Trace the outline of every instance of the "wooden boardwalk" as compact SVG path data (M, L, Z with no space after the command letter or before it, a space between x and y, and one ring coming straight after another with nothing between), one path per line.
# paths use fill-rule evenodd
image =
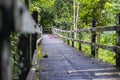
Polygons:
M120 71L116 70L115 67L109 64L105 63L101 61L97 61L89 57L83 55L85 54L81 52L70 46L69 46L58 39L54 36L49 34L45 34L47 35L43 35L42 46L42 51L43 55L48 55L48 58L42 58L40 61L41 72L40 75L40 80L120 80Z

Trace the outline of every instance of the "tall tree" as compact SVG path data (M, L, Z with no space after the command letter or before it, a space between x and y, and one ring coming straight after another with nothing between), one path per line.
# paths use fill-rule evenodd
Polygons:
M71 0L67 1L69 0L55 0L54 8L55 10L54 18L54 22L57 26L61 26L59 25L63 26L64 29L66 25L71 26L69 25L73 24L73 1Z

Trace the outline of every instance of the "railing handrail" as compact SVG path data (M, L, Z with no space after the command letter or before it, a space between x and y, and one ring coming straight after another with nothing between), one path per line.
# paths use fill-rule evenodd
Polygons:
M64 30L54 27L52 28L55 29L59 31L68 33L73 32L90 32L97 31L95 32L108 31L120 31L120 25L117 25L113 26L100 26L92 28L88 28L87 30L87 28L83 29L73 30Z
M42 25L39 29L39 32L36 33L41 37L38 37L38 39L36 43L36 46L41 42L42 38L43 30Z
M95 43L90 42L83 40L85 41L82 40L71 38L64 36L56 32L54 32L54 33L63 38L74 41L80 42L84 44L91 45L101 48L107 50L114 52L117 50L115 49L120 49L120 46L111 46L103 45ZM56 29L56 30L61 31L60 29ZM55 29L54 27L53 29Z

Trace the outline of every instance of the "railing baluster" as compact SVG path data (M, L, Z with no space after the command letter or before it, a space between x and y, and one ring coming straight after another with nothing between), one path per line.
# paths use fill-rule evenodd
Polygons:
M63 32L63 35L66 36L66 34L67 33ZM64 39L63 37L64 43L66 41L65 37Z
M68 32L67 34L68 38L70 38L70 33ZM70 44L70 40L68 39L67 42L69 46Z
M0 80L12 80L11 67L10 56L9 45L10 39L9 41L9 36L12 31L14 31L15 28L13 19L14 19L13 13L14 13L12 8L13 8L14 3L10 0L8 1L5 0L0 0L0 39L1 37L0 42ZM10 4L7 6L5 5L7 4L9 3ZM4 3L2 5L1 1ZM12 2L10 3L8 2Z
M28 33L27 35L23 34L21 34L19 40L18 47L19 61L19 66L20 70L19 75L19 80L25 80L30 68L30 43L29 45L30 41Z
M73 38L72 43L72 47L74 47L74 32L72 32L72 40Z
M32 58L34 53L34 52L36 48L37 35L36 31L35 34L32 34L32 40L31 38L32 42L31 41L32 46L31 44L32 48L31 47L32 50ZM35 22L38 23L38 11L33 11L32 16ZM36 28L38 26L35 25L34 27Z
M96 43L96 32L94 31L92 32L91 33L91 41L92 43ZM95 56L96 52L96 48L95 45L91 45L91 52L92 56ZM96 21L94 20L92 20L92 26L93 28L96 27Z
M82 36L81 32L78 32L79 36L79 40L81 40ZM82 49L81 44L79 41L79 50L81 50Z
M116 68L119 68L120 70L120 49L116 49ZM120 31L116 31L116 39L117 37L116 41L116 45L119 46L120 46ZM120 14L117 14L117 25L120 25Z

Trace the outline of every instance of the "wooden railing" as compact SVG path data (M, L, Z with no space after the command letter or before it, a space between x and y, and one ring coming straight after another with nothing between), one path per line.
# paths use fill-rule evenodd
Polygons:
M96 54L96 49L99 48L100 48L111 51L116 53L116 67L119 68L120 68L120 24L119 26L120 22L120 17L118 14L117 18L118 16L118 25L114 26L107 26L103 27L103 26L96 27L95 25L95 21L92 22L92 27L94 28L85 29L81 29L74 31L76 30L64 30L54 27L52 27L52 30L53 34L54 34L60 37L61 38L63 38L67 40L68 45L70 45L70 41L72 41L72 45L74 48L74 42L79 42L79 48L81 51L81 43L84 44L90 45L91 47L91 53L94 57ZM97 34L95 33L99 32L100 33L104 31L116 31L116 41L117 39L116 44L116 46L109 46L96 43L96 38ZM81 33L83 32L90 32L91 34L91 42L81 40ZM79 39L75 39L74 37L74 33L77 33L79 35Z
M16 55L18 55L18 62L16 62L16 66L19 68L18 71L18 76L15 76L19 78L16 80L26 80L29 70L30 71L32 59L35 48L36 50L36 45L41 42L42 36L42 27L39 27L37 21L38 16L38 12L34 11L36 12L33 12L33 15L30 14L27 8L26 8L24 4L22 4L21 0L0 0L0 39L1 37L0 42L0 80L13 80L12 78L11 63L11 55L9 48L10 50L10 43L9 45L10 40L9 37L12 32L20 33L19 34L19 39L18 46L15 47L18 48ZM29 3L29 0L25 0L25 2L28 1ZM27 6L28 8L28 5L26 5ZM13 57L12 59L14 60ZM35 14L37 13L37 15Z
M36 28L37 32L36 30L37 36L37 40L38 38L36 45L40 44L42 39L43 30L42 26L39 28L40 27Z

